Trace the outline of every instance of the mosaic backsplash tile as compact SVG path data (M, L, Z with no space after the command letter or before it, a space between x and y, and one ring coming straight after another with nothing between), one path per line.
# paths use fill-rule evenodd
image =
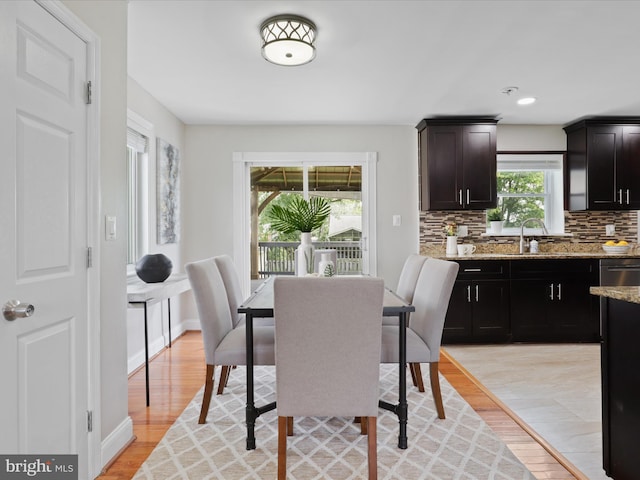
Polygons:
M638 211L571 212L565 211L565 233L573 236L559 237L536 237L539 242L541 252L588 252L601 250L601 245L608 240L624 239L633 244L638 244ZM468 236L464 239L464 243L473 243L477 248L477 253L516 253L519 248L519 236L481 236L487 232L485 211L422 211L420 215L420 245L422 253L444 249L443 229L446 224L451 223L468 226ZM616 231L614 236L607 236L605 228L607 224L614 224Z

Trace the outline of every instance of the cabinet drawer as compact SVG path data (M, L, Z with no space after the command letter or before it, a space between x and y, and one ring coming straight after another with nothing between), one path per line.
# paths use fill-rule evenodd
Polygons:
M507 261L479 260L465 260L456 262L460 265L457 278L462 279L495 279L508 278L509 270Z
M591 259L569 259L547 260L542 259L540 260L515 260L510 262L511 279L528 278L552 278L560 277L564 278L579 277L587 278L593 275L597 281L598 271L598 261Z

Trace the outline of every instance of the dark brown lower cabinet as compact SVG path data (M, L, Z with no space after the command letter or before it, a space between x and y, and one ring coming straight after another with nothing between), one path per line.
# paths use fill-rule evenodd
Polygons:
M603 309L602 320L602 406L603 466L607 475L617 480L635 480L639 478L640 462L638 443L638 435L640 431L640 349L637 344L640 337L640 305L607 298Z
M537 259L504 261L484 260L459 260L460 268L447 313L443 335L443 344L462 343L537 342L596 342L600 340L598 299L589 293L589 288L599 284L598 271L599 261L594 259Z
M461 261L458 279L455 284L447 313L443 335L443 343L480 342L504 342L509 340L510 333L509 316L509 296L508 261Z
M599 300L589 293L590 286L598 285L598 261L585 259L571 260L560 260L511 261L511 308L510 313L513 342L599 342Z

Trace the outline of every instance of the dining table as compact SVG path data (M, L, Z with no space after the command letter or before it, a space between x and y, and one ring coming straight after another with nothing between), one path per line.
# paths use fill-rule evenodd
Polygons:
M253 348L253 318L272 318L274 314L274 300L273 281L275 277L268 277L238 308L238 312L245 315L246 355L246 427L247 431L246 450L256 449L255 428L256 420L259 416L276 408L276 402L272 402L262 406L256 406L254 402L254 371ZM399 425L398 448L407 449L407 435L408 405L406 395L406 331L408 315L416 309L389 288L385 288L384 295L382 317L398 317L399 338L399 355L398 364L399 372L398 395L398 403L392 403L379 399L379 408L393 412L397 415Z

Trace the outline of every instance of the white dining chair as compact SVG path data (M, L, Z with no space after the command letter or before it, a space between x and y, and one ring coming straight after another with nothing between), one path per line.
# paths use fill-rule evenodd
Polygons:
M356 416L361 417L361 429L368 434L368 465L369 479L377 479L377 450L376 427L379 392L379 367L384 287L382 279L367 277L350 278L324 277L277 277L274 282L274 310L276 341L276 396L278 419L278 480L286 479L286 459L287 435L293 435L293 417L306 416L349 417L349 422Z
M199 419L199 423L205 423L209 408L214 385L215 365L225 366L246 365L246 345L245 324L240 324L233 328L233 322L226 289L218 267L214 258L210 258L185 264L185 269L191 285L198 313L201 326L206 365L205 387ZM254 365L275 365L275 342L273 326L254 326ZM221 378L220 382L224 387L225 381Z
M245 319L245 315L238 312L238 308L244 300L239 276L234 263L230 256L226 255L219 255L214 258L222 278L225 288L232 318L233 327L235 328L240 325L244 325ZM220 380L218 385L217 394L221 395L225 389L231 370L236 366L227 365L223 365ZM264 318L254 319L254 326L274 326L273 319Z
M411 314L411 321L406 330L406 361L410 364L414 380L418 387L419 391L424 392L420 363L430 363L430 382L438 417L444 420L445 416L440 388L439 377L439 364L440 348L445 317L459 265L455 262L431 258L427 258L424 262L417 280L412 303L415 309ZM382 342L381 363L397 363L399 359L399 329L397 325L382 325Z

